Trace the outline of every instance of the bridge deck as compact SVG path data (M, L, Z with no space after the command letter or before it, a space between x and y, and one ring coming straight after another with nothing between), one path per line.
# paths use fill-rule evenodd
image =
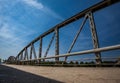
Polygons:
M63 82L68 83L119 83L120 81L120 68L99 68L79 67L48 67L32 66L13 65L0 65L0 83L59 83Z

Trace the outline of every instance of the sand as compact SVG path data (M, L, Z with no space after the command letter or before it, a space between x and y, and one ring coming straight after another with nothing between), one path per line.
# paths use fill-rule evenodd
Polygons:
M51 67L35 66L31 66L15 65L4 65L6 66L14 68L20 70L30 73L40 76L46 77L47 78L52 79L65 83L120 83L120 68L115 67L107 68L108 67L103 68L97 67L99 68L93 67L94 68L90 67L92 68L88 67Z

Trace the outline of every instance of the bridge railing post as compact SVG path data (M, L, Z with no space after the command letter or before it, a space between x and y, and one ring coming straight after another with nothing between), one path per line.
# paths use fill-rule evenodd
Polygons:
M24 61L26 58L25 49L24 52Z
M25 50L25 55L28 61L29 57L28 59L28 52L26 47Z
M23 60L23 52L21 52L21 59L19 60Z
M32 59L32 44L29 46L31 47L30 50L30 59Z
M41 58L42 54L42 38L40 38L40 42L39 51L39 56L37 57ZM39 65L41 62L41 60L39 60Z
M59 29L57 28L55 28L55 56L59 55ZM59 57L55 58L55 61L58 62L59 61Z

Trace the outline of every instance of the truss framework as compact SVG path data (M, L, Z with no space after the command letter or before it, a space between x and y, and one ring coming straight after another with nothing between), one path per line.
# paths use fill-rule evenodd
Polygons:
M96 59L96 64L101 64L102 60L101 59L101 53L99 52L106 51L120 49L120 45L118 45L107 47L99 48L99 43L98 41L99 37L98 39L95 23L93 13L99 10L109 6L110 5L111 5L120 1L120 0L105 0L101 2L81 12L75 15L59 24L52 28L35 39L31 42L19 52L19 53L16 57L16 62L19 61L23 62L26 61L30 61L34 60L41 62L41 60L45 61L45 59L48 59L55 58L55 61L58 62L60 57L65 57L65 61L66 61L68 56L80 55L84 54L95 53ZM73 41L67 53L62 55L59 55L59 29L75 21L80 19L80 18L84 17L83 21ZM89 20L90 27L92 40L93 42L93 47L94 49L83 51L79 52L71 53L72 48L73 48L76 41L85 24L87 19ZM47 49L45 53L44 58L41 58L42 54L42 47L43 43L42 42L44 41L42 41L44 37L50 34L51 33L53 33L53 37L52 37ZM51 46L52 43L55 38L55 56L49 57L47 57L47 55ZM39 52L38 57L37 57L34 45L37 41L41 42L39 44ZM28 55L28 49L30 46L30 55ZM32 57L34 54L34 59Z

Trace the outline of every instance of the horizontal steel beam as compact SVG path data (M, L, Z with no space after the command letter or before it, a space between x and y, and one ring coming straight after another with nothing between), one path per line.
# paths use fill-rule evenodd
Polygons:
M74 61L79 61L84 60L82 61L89 60L95 60L95 58L81 58L83 59L75 60L67 60L67 62ZM101 59L118 59L120 57L101 57Z
M62 28L62 27L67 25L68 24L81 18L84 16L85 16L86 13L90 11L93 12L95 12L106 7L115 3L119 2L120 0L105 0L99 3L94 5L95 6L90 7L87 9L86 9L83 11L77 14L66 20L59 24L58 24L44 33L39 36L31 42L25 47L24 46L23 50L22 49L18 55L23 51L25 50L25 48L29 47L31 44L31 43L35 43L37 41L41 38L49 34L55 30L55 28Z
M28 61L39 60L48 59L60 57L73 56L79 55L88 54L99 52L102 52L107 51L120 49L120 45L113 45L115 46L111 46L99 48L88 50L77 52L69 53L60 55L47 57L43 58L34 59L28 60L20 60L23 61Z

